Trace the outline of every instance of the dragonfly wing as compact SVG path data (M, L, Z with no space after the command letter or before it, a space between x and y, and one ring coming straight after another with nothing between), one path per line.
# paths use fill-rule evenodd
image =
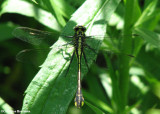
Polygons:
M26 63L33 64L37 66L41 65L45 59L50 49L51 48L48 48L44 49L26 49L19 52L16 56L16 60L22 62L22 63Z
M16 56L16 60L24 63L28 63L33 64L37 66L41 65L44 61L49 52L52 48L46 47L48 48L43 48L29 49L25 49L19 52ZM60 46L56 46L58 47L54 48L54 51L59 52L59 51L63 51L64 48L64 52L66 48L72 48L69 46L68 45L68 44L72 44L72 41L69 42ZM73 46L71 47L73 48Z
M122 35L118 37L118 39L115 37L105 36L107 35L103 36L99 35L94 35L96 36L87 36L86 38L88 42L89 42L94 39L95 40L97 41L95 42L101 42L101 41L97 39L104 37L104 41L103 41L100 49L102 50L100 51L103 51L109 54L113 54L120 55L122 54L130 57L135 57L133 55L120 52L119 47L118 49L118 45L119 39L120 41L122 37L126 37L129 35ZM131 37L137 37L140 35L134 34L132 34Z
M87 39L96 39L100 38L111 39L121 38L131 36L129 35L122 35L122 34L118 36L112 36L104 35L106 36L98 35L90 36L86 36ZM136 34L132 34L131 37L138 37L140 35Z
M15 30L14 28L13 35L19 39L20 39L26 42L30 43L34 45L40 45L44 39L50 40L51 38L52 36L53 38L53 34L50 32L43 31L30 28L26 27L17 27Z

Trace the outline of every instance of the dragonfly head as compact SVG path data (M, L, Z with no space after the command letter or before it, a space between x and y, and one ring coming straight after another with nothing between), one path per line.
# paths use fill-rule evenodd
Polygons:
M74 31L77 32L85 32L86 31L86 27L85 27L82 25L78 25L74 27Z

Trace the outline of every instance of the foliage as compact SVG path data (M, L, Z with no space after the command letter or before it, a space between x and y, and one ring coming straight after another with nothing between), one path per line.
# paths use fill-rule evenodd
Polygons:
M105 113L123 114L130 113L136 114L141 113L145 113L149 114L156 113L160 113L160 89L159 66L160 31L159 26L160 14L160 2L157 0L147 0L143 1L133 0L126 0L122 1L118 0L90 0L84 1L74 0L34 0L30 1L24 0L5 0L0 3L0 44L1 54L0 58L1 62L0 67L0 77L1 81L0 90L2 100L5 104L4 100L13 107L13 109L7 104L8 108L3 108L1 104L1 110L9 110L13 111L22 108L22 113L25 111L31 111L31 113ZM87 59L90 68L89 72L82 58L82 73L83 79L82 84L85 101L84 107L80 109L76 109L73 105L74 98L77 86L77 62L75 57L66 78L65 75L69 63L68 61L73 53L73 49L65 49L65 51L57 48L70 40L61 36L58 38L59 34L70 35L74 34L73 28L76 24L87 26L87 35L96 35L98 36L88 43L91 47L100 52L97 54L93 53L86 49ZM54 36L52 40L53 44L48 55L40 55L45 56L46 60L42 59L39 54L34 58L40 58L36 62L40 64L40 60L44 62L39 68L33 64L16 62L14 58L17 52L26 48L46 48L51 45L46 44L39 47L25 44L17 39L13 39L12 32L17 26L26 26L52 32ZM58 41L54 43L57 39Z

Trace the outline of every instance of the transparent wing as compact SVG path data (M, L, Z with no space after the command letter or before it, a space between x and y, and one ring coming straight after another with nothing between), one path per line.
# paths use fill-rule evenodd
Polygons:
M22 62L22 63L26 63L33 64L37 66L41 65L45 59L50 49L48 48L44 49L26 49L19 52L16 56L16 60Z
M16 60L20 62L25 63L33 64L37 66L41 65L43 63L47 56L49 52L52 48L50 48L46 47L48 48L43 48L29 49L25 49L19 52L16 56ZM63 51L65 52L66 50L64 49L72 48L74 47L70 45L69 47L68 44L72 44L72 41L69 42L60 46L56 46L58 47L54 48L54 51L58 51L57 52L65 50Z
M92 46L92 50L96 50L93 48L95 47L88 44L94 39L96 40L93 42L101 43L102 43L100 50L109 54L114 54L119 55L123 54L121 55L126 55L130 57L134 57L133 55L129 53L130 54L126 53L122 53L119 49L119 40L120 42L123 37L127 37L130 35L121 35L123 34L119 35L118 37L109 36L105 35L105 36L98 35L90 36L86 36L87 43L90 47L91 48ZM130 37L137 37L140 35L136 34L132 34ZM99 40L97 40L103 37L104 38L103 42Z
M87 39L91 39L96 38L96 39L101 38L102 38L102 37L106 39L110 39L121 38L131 36L129 35L124 35L122 34L118 36L112 36L104 35L106 36L98 35L90 36L86 36ZM131 37L138 37L140 35L136 34L132 34Z
M39 30L26 27L16 27L18 28L14 29L13 34L15 37L24 41L30 43L34 45L39 45L43 42L45 41L50 42L51 42L54 37L55 37L53 33L51 32L43 31ZM93 36L86 36L87 39L93 39L91 38L97 39L101 37L104 37L106 39L112 39L116 37L110 36L105 35L107 36L95 35ZM60 35L66 38L73 38L73 36ZM124 37L128 35L119 35L121 36L117 36L120 37ZM138 36L137 34L133 34L132 36Z
M54 34L50 32L43 31L30 28L26 27L16 27L18 28L14 29L13 34L15 37L26 42L30 43L34 45L39 45L43 42L47 41L48 42L52 41L54 37Z
M19 61L25 63L30 63L35 65L39 65L42 64L42 63L45 59L50 49L49 46L52 46L50 45L46 48L46 45L41 45L45 43L44 42L48 44L54 44L53 43L53 39L55 36L56 35L51 32L43 31L39 30L26 27L18 27L13 31L13 35L17 38L21 40L34 45L39 45L37 46L41 48L39 49L40 48L32 49L26 49L19 52L16 56L17 61ZM63 48L67 46L68 44L72 44L72 41L69 42L60 46L53 50L60 50L58 49ZM63 37L72 38L74 37L72 36L68 36L62 35Z

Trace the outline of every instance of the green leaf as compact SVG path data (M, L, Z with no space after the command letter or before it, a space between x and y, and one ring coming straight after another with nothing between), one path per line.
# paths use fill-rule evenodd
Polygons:
M160 88L160 81L155 81L157 82L152 83L152 90L155 95L160 99L160 90L159 92Z
M113 13L110 20L109 20L108 24L111 26L116 26L116 29L122 29L124 25L124 19L123 21L124 13L124 6L121 4L119 4L116 10L117 11Z
M146 112L146 114L159 114L160 113L160 109L156 108L150 108L152 109L148 109Z
M87 101L87 105L92 108L97 108L102 111L106 112L113 113L113 110L110 108L112 107L110 107L105 103L102 101L98 99L97 98L86 91L83 90L84 96L85 97ZM94 105L89 104L91 103L94 104ZM86 102L86 101L85 100L85 102ZM90 103L89 103L89 102L90 102Z
M66 77L65 77L67 66L68 68L69 62L67 59L71 59L70 58L73 52L72 48L56 50L57 46L61 45L66 44L67 39L60 37L58 41L52 47L52 49L47 58L41 69L36 76L32 81L27 89L25 93L26 93L25 98L23 104L23 110L29 110L33 113L59 113L61 114L66 113L67 109L75 94L77 85L77 70L78 72L76 56L75 58L74 58L68 73ZM74 32L72 28L77 24L82 25L87 25L88 30L87 30L86 34L89 35L105 35L106 29L106 21L108 21L109 20L111 15L115 10L120 0L111 0L107 1L103 0L87 0L73 15L73 16L68 23L64 29L62 33L63 34L67 34L73 35ZM98 50L103 39L102 37L100 38L94 39L90 41L88 45L90 45L96 50ZM85 50L87 55L87 58L89 66L91 65L93 61L96 57L96 53L89 51L91 50ZM84 60L82 58L82 76L84 76L87 72L87 68L86 68Z
M89 103L90 102L85 101L86 104L97 114L105 114L103 111Z
M143 48L142 48L137 58L136 57L137 62L141 65L145 72L149 74L148 77L145 78L149 78L148 81L150 84L151 84L153 80L157 79L158 81L159 77L160 61L159 57L160 58L159 50L158 49L154 49L157 51L153 52L154 51L145 52L147 51ZM152 64L152 68L151 66Z
M28 2L20 0L7 0L3 3L2 7L2 11L1 9L0 15L4 14L5 13L15 13L29 17L33 17L34 18L39 22L44 25L56 31L61 31L61 27L60 26L56 20L56 19L51 13L44 10Z
M109 68L109 74L111 78L112 84L111 82L112 90L112 95L111 100L112 106L116 106L114 105L120 106L121 105L120 102L121 104L120 100L121 102L120 96L120 92L119 88L118 81L116 74L114 71L111 61L108 56L107 54L104 54L107 64Z
M52 14L56 16L57 19L60 24L60 25L65 26L66 25L65 18L63 17L70 18L71 14L75 11L74 10L68 3L63 0L57 0L59 1L55 0L49 0L45 1L47 0L42 0L44 4L45 4Z
M32 0L34 3L39 4L35 1L37 0Z
M157 48L160 48L160 34L158 34L154 32L148 30L144 28L137 28L136 27L135 32L146 41L151 44Z
M1 113L3 113L14 114L14 111L12 107L10 106L0 97L0 109Z
M151 19L155 19L155 16L160 15L159 11L154 10L156 9L157 1L158 0L152 0L152 2L147 6L138 20L135 25L135 27L140 26L144 26L145 24L143 23L147 22L155 22L153 20L151 21Z

